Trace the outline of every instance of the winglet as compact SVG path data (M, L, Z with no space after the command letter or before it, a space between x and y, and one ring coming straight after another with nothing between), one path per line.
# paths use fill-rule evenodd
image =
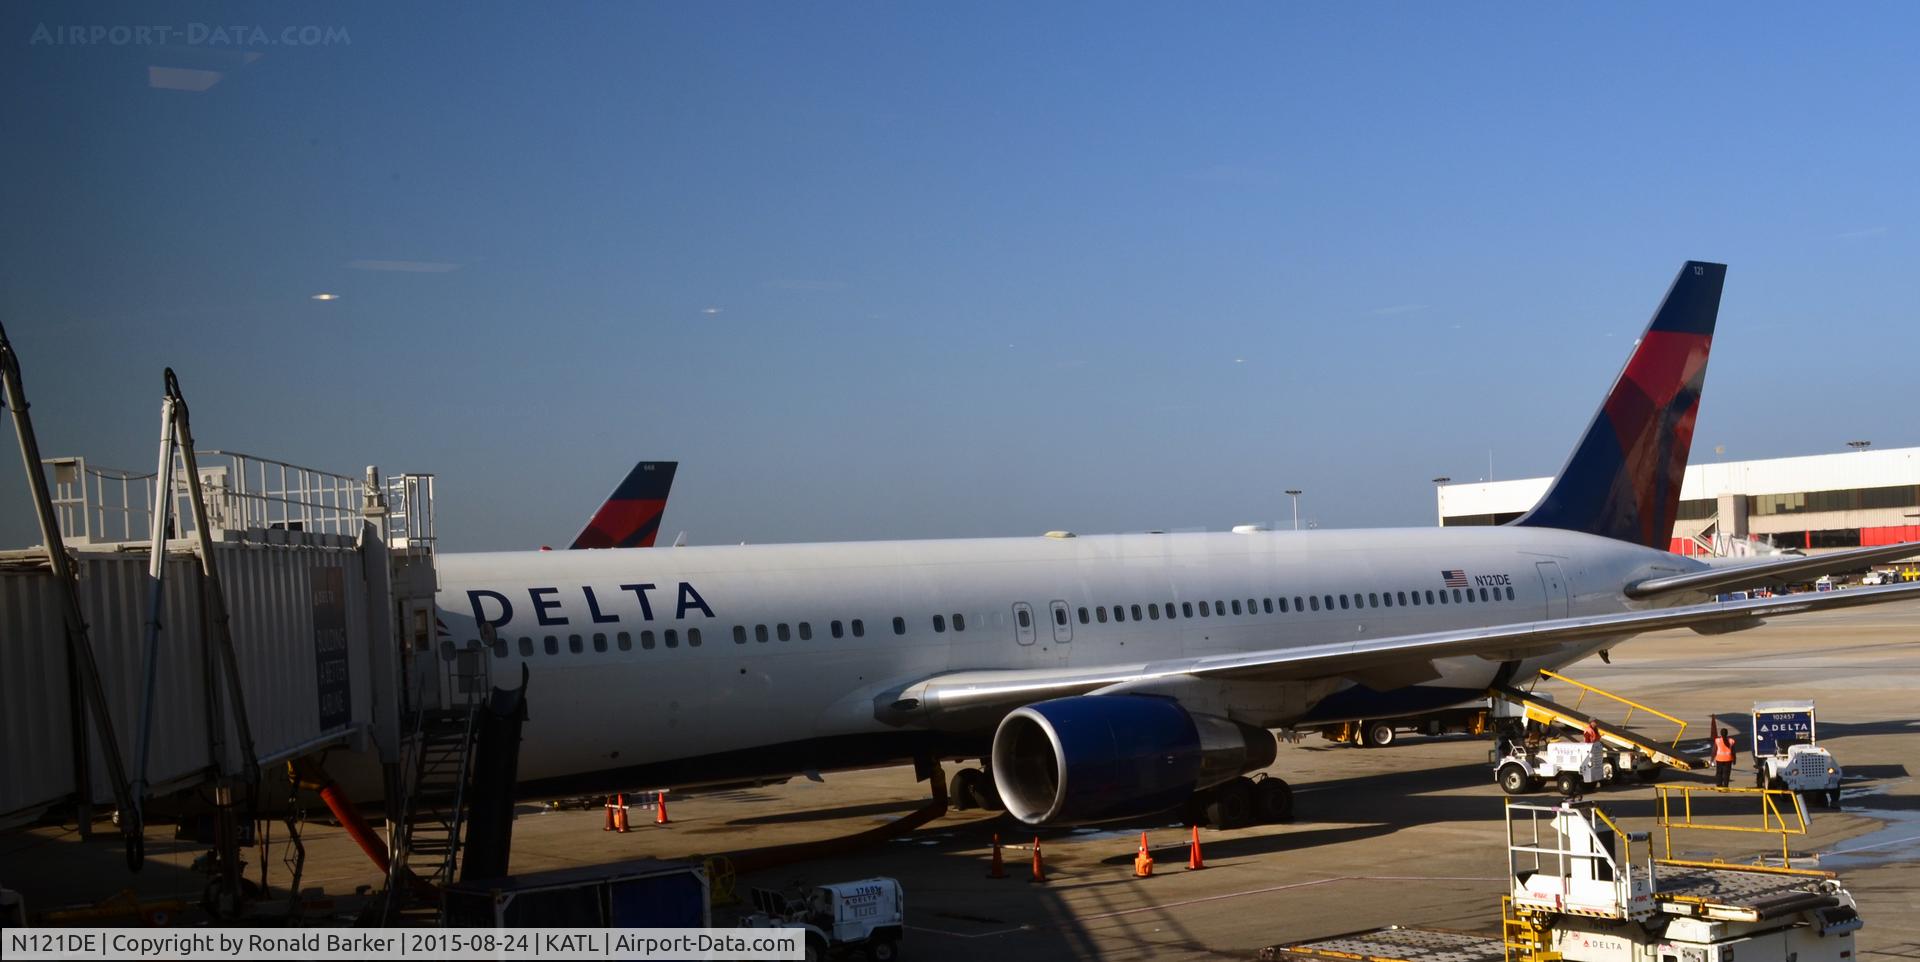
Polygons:
M1708 360L1726 269L1724 264L1690 261L1684 264L1584 436L1539 504L1513 524L1582 531L1662 549L1669 547Z
M643 462L637 463L589 521L569 547L575 549L626 547L651 547L655 540L677 467L677 462Z

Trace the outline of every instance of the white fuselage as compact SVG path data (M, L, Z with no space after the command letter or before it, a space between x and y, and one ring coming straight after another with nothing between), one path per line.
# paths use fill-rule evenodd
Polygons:
M453 647L472 647L483 637L476 617L496 623L492 675L506 685L527 664L532 682L520 764L521 782L553 783L673 762L671 782L692 783L703 759L733 759L712 777L772 776L835 766L816 747L902 732L877 718L875 708L904 686L950 671L1122 664L1614 612L1636 607L1620 591L1630 580L1687 565L1663 552L1571 531L1495 528L1159 534L441 555L438 603ZM1235 708L1241 720L1269 728L1296 722L1352 683L1330 679L1285 685L1286 694ZM1466 701L1495 678L1500 662L1471 656L1441 660L1430 697ZM1611 643L1611 638L1528 659L1521 670L1562 665ZM1350 701L1349 716L1390 714L1373 707ZM816 745L785 757L779 746ZM841 764L872 764L879 759L860 755Z

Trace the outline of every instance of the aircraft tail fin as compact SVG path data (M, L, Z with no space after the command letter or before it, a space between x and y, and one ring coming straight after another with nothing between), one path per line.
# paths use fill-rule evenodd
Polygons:
M1724 264L1690 261L1684 264L1581 441L1536 507L1512 524L1582 531L1665 550L1669 547L1703 385L1726 269Z
M591 518L569 547L573 549L628 547L652 547L657 535L678 463L644 461L636 464Z

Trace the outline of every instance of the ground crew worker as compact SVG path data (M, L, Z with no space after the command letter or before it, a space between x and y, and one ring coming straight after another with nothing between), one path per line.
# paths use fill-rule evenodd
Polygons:
M1720 788L1728 788L1731 770L1737 754L1737 747L1728 730L1723 727L1713 742L1716 771L1716 786Z
M1583 742L1589 744L1600 741L1602 736L1595 722L1591 718L1588 722L1583 734Z

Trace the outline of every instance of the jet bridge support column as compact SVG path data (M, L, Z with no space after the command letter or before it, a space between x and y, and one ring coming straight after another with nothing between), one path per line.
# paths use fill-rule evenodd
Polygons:
M130 869L138 871L144 863L143 829L133 798L80 604L74 573L61 536L30 417L19 363L2 326L0 331L0 399L12 413L49 567L62 595L70 679L74 692L77 815L87 827L91 819L90 773L87 736L81 715L91 715L119 809L127 863Z

